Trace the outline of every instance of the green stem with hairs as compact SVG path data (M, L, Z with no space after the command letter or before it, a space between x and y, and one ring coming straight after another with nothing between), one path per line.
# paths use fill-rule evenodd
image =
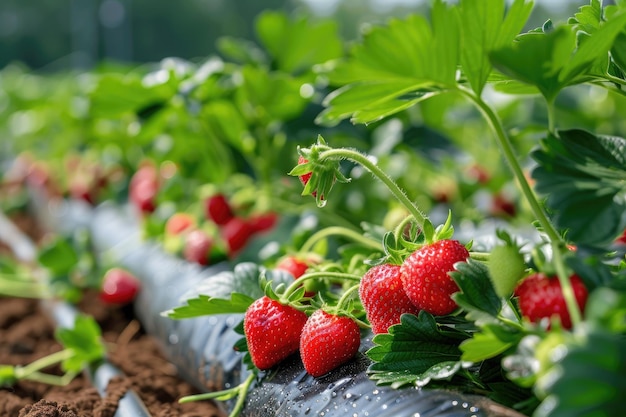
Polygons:
M337 272L310 272L312 273L307 273L301 276L287 287L284 292L281 296L281 299L287 300L291 294L292 294L302 286L303 282L310 280L330 278L334 278L340 281L354 281L359 282L361 278L360 276L353 274Z
M495 132L498 144L518 183L523 194L530 206L536 218L549 239L552 247L553 258L559 280L570 317L574 325L581 322L581 313L576 302L573 289L562 258L561 253L564 242L549 219L525 177L509 138L504 129L498 117L491 107L480 98L468 90L461 88L459 89L476 104L486 118L491 127ZM552 102L548 101L549 130L554 131L554 107Z
M243 409L246 397L252 383L257 375L253 372L251 372L246 379L246 380L236 387L230 389L213 392L199 394L186 396L179 399L178 403L186 403L203 400L213 399L223 401L233 398L237 395L237 400L228 417L237 417Z
M544 231L551 241L562 242L562 239L550 221L525 177L509 138L504 129L498 117L492 108L479 97L467 89L461 88L458 89L474 102L485 117L496 136L497 142L502 152L505 159L512 171L517 181L522 193L529 204L533 213Z
M301 252L305 253L310 252L318 241L330 236L342 236L375 250L382 250L381 242L375 240L362 235L362 234L347 228L339 226L331 226L318 231L308 238L301 247Z
M558 279L561 286L562 292L573 327L576 327L582 320L581 311L576 300L573 288L568 274L566 270L564 261L562 255L562 246L557 242L551 242L554 262Z
M357 163L364 167L385 184L392 194L408 211L414 218L420 228L426 231L432 228L424 228L425 223L429 221L428 217L418 208L414 202L410 200L404 191L382 170L365 155L355 150L346 148L330 148L322 151L319 155L319 160L330 159L347 159ZM425 236L427 241L432 240L432 236Z

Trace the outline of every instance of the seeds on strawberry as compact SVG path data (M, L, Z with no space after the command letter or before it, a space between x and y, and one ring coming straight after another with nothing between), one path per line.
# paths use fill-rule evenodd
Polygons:
M458 241L445 239L426 245L412 253L401 265L401 277L404 290L411 301L417 308L424 310L434 315L447 315L456 309L457 305L450 296L459 290L457 285L449 275L454 269L454 264L466 260L469 256L467 249Z
M349 317L331 314L322 310L316 310L309 318L304 326L300 340L300 355L306 371L311 375L317 377L323 376L354 357L360 345L360 331L356 322Z
M300 344L300 336L308 316L303 312L265 296L250 304L244 316L244 331L252 361L256 367L263 371L271 368L292 354L298 351Z
M563 328L570 329L572 326L571 318L569 314L560 283L556 276L548 276L542 273L536 273L529 276L522 281L516 289L515 293L518 297L519 307L523 316L530 320L531 322L536 323L545 318L558 317ZM588 291L580 277L574 274L570 277L570 281L573 288L575 298L579 308L584 312Z
M387 333L390 326L400 323L400 317L403 313L418 314L420 310L415 306L407 296L403 288L400 271L400 266L391 264L382 264L373 267L361 278L359 289L359 295L366 312L366 316L372 327L374 334Z

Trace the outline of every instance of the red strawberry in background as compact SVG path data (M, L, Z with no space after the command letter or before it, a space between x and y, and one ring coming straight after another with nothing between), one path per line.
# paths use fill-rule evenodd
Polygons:
M548 276L542 273L536 273L529 276L522 281L516 289L515 293L518 297L518 302L522 315L535 324L544 318L549 318L555 315L559 317L563 328L570 329L572 326L571 320L561 288L560 282L556 276ZM587 300L588 290L578 275L571 275L570 280L578 306L583 312Z
M134 300L140 289L141 285L139 280L127 270L120 268L110 268L105 274L103 278L100 293L100 298L105 304L112 304L121 305L130 303Z
M375 334L383 333L387 333L389 327L400 322L400 317L403 313L418 314L420 310L411 301L406 294L403 287L399 265L387 264L373 266L360 280L359 293L360 299L365 309L367 318L370 323Z
M250 304L244 316L244 330L249 352L254 365L261 370L268 370L292 354L298 351L300 344L300 336L308 316L303 312L265 296Z
M247 220L239 217L234 217L221 227L221 235L227 246L230 257L236 256L236 254L244 248L253 234L253 229Z
M454 270L454 264L465 260L470 256L467 250L459 241L446 239L437 241L426 245L417 250L407 257L401 266L401 277L404 290L408 297L415 306L434 315L443 315L450 314L457 307L456 303L452 300L451 295L459 290L456 284L448 273Z
M293 255L288 255L284 257L276 264L275 269L288 272L296 279L297 279L304 275L310 266L320 261L313 256L306 258ZM303 285L305 289L305 297L313 297L316 292L324 288L326 284L323 280L306 280Z
M208 265L211 260L210 256L213 245L213 241L205 231L197 229L188 233L185 238L185 243L183 249L183 257L188 261L197 263L201 265Z
M191 214L183 212L178 212L170 216L167 221L165 225L165 233L172 236L175 236L192 229L196 226L196 220Z
M319 377L324 375L353 358L357 352L360 345L360 331L356 322L350 317L332 314L322 310L316 310L309 318L304 326L300 340L300 353L302 361L307 372L314 377Z
M248 220L248 224L249 223L254 233L260 233L268 231L272 229L276 224L278 220L278 214L271 212L265 213L252 215Z
M305 260L296 256L285 256L277 263L275 269L283 270L288 272L296 279L303 275L309 267L309 263Z
M207 219L211 220L218 225L225 225L235 216L225 194L217 193L205 199L205 214Z
M140 213L152 213L156 208L156 200L159 188L158 172L155 166L150 164L147 164L140 167L131 179L129 186L129 199L134 206L138 209Z

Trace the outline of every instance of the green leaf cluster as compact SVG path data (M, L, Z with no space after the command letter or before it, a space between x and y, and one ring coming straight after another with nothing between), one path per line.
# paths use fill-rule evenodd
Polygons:
M538 163L532 173L535 180L537 192L547 197L547 205L553 211L552 218L562 230L566 230L568 239L582 245L607 245L614 241L626 227L626 140L615 136L597 135L581 130L559 131L543 139L540 147L533 152L532 156Z

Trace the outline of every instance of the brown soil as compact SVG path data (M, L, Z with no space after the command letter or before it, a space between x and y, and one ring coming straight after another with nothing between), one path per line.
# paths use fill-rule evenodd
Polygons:
M106 307L92 294L87 294L80 306L81 310L93 316L103 329L103 337L108 343L109 361L123 371L124 377L113 378L107 389L107 395L102 399L85 376L76 377L68 386L58 387L24 380L9 388L0 388L0 416L7 417L113 417L120 397L129 389L133 389L140 397L153 417L219 417L225 414L213 403L208 401L180 404L176 401L183 396L199 392L177 376L176 369L162 355L155 340L145 333L128 309ZM56 351L61 348L54 338L54 327L37 300L0 298L0 364L25 365L36 359Z

